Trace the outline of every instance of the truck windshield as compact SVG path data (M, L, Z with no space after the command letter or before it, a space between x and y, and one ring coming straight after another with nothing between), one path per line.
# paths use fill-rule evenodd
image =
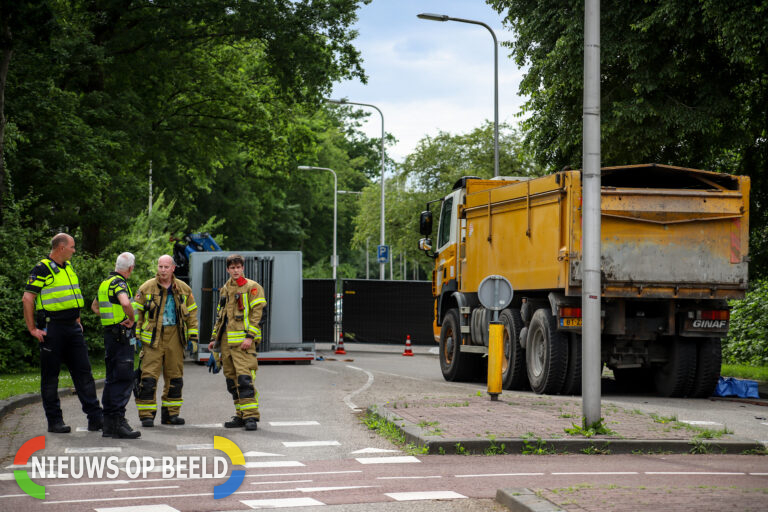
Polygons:
M437 249L439 249L449 242L451 227L451 217L453 197L448 197L443 203L441 210Z

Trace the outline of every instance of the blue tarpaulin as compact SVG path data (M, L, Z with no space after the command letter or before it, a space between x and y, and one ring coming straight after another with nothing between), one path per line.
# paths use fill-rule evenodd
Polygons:
M736 379L732 377L720 377L713 395L715 396L728 397L733 396L743 398L759 398L757 381Z

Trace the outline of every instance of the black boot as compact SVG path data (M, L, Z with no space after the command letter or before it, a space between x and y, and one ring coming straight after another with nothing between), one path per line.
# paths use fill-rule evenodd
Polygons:
M114 437L115 433L115 424L114 420L112 416L106 416L103 418L102 437Z
M249 431L253 431L257 430L258 426L258 422L259 421L254 418L246 418L244 421L245 430Z
M185 420L181 418L177 415L169 415L167 408L162 408L161 413L161 424L168 425L185 425Z
M238 416L233 416L231 420L224 423L224 427L227 428L240 428L244 426L245 424L242 418Z
M71 430L70 426L64 424L62 420L60 420L50 425L49 423L48 432L55 433L69 433Z
M87 426L88 431L97 431L102 430L103 424L103 418L101 417L95 417L93 418L89 418L88 421L88 428Z
M124 439L135 439L140 437L141 433L137 431L132 430L126 419L124 417L116 416L113 421L115 422L115 426L114 433L113 437Z

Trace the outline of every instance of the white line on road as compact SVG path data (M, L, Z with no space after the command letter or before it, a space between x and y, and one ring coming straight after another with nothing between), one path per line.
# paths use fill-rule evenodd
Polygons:
M130 488L112 489L116 492L127 491L142 491L146 490L169 489L178 488L181 486L156 486L152 487L140 487Z
M274 484L297 483L302 483L313 482L313 480L309 479L305 480L294 480L278 481L256 482L251 482L251 485L264 485Z
M311 420L313 421L278 421L268 422L272 426L310 426L321 425L318 421Z
M188 425L189 427L194 428L224 428L222 423L215 423L213 424L196 424Z
M330 491L354 489L369 488L376 486L336 486L334 487L314 487L296 488L295 490L305 493Z
M710 421L688 420L678 420L682 423L698 426L709 426L722 425L722 423L714 422Z
M136 506L124 507L98 508L97 507L96 512L179 512L178 510L168 505L162 504L157 504L155 505Z
M314 441L292 442L281 442L286 447L305 447L328 446L340 446L340 442L333 440L329 441Z
M241 500L241 503L253 509L270 508L285 508L311 506L321 506L326 504L312 498L305 497L303 498L291 498L279 499L257 500Z
M15 478L13 473L3 473L1 474L0 475L0 481L12 480Z
M640 474L637 472L552 472L551 475L635 475Z
M183 444L181 445L177 445L176 448L178 451L193 450L214 450L214 444Z
M82 448L66 448L64 453L71 454L96 453L120 453L123 449L120 447L86 447Z
M510 476L543 476L545 473L497 473L495 474L473 474L453 475L457 478L468 478L487 477Z
M648 475L746 475L742 472L686 472L682 471L678 472L649 472L643 472Z
M265 452L250 451L245 453L244 454L245 457L257 457L276 456L283 456L285 455Z
M467 497L452 491L425 491L423 492L413 492L391 493L385 493L385 495L397 501L429 500L452 499L462 499Z
M362 473L362 470L342 470L338 471L330 471L308 472L300 472L280 473L258 474L247 474L246 477L249 478L259 477L274 476L288 476L311 475L318 475L341 474L358 473Z
M435 475L433 476L403 476L381 477L377 477L377 479L387 480L406 479L438 479L443 477L439 475Z
M390 456L388 457L376 457L356 458L357 461L362 464L384 464L407 463L420 463L421 461L417 458L413 456Z
M302 467L306 465L298 461L268 461L266 462L246 462L245 467L248 468L266 468L289 467Z
M368 389L372 384L374 380L374 375L366 370L351 365L347 365L347 369L348 368L364 372L368 378L366 383L362 387L346 396L342 399L353 412L359 412L360 408L353 403L351 399L356 395Z
M399 450L384 449L370 447L351 452L351 454L358 454L379 453L398 453L401 451Z

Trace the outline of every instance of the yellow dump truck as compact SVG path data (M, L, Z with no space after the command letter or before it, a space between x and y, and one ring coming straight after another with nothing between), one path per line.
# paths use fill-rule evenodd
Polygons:
M743 297L747 288L748 258L749 178L665 165L652 164L602 168L601 175L601 357L619 384L637 389L654 388L663 396L710 397L719 376L721 357L720 340L728 331L730 313L726 300ZM480 282L490 274L507 277L514 290L513 302L498 315L504 327L503 388L526 389L545 394L579 394L581 382L582 193L581 171L567 170L536 179L504 177L489 179L462 177L448 196L430 202L419 219L422 236L432 236L431 203L441 202L436 241L422 237L419 247L435 260L432 283L435 300L433 330L439 349L441 370L446 380L472 379L484 375L491 312L480 305L477 293Z

